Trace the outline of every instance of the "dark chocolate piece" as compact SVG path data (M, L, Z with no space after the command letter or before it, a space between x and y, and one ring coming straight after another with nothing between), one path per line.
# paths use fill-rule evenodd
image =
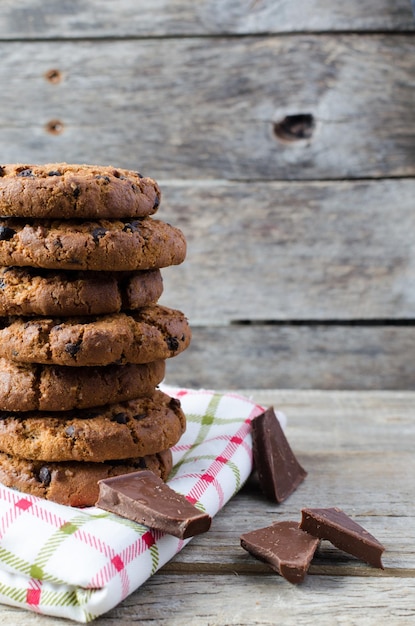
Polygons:
M307 473L298 462L288 442L272 407L253 419L251 425L252 432L254 465L257 471L259 482L264 495L269 499L280 503L290 495L306 477Z
M13 229L5 226L0 226L0 240L9 241L16 233L17 232Z
M329 540L336 547L376 567L383 569L381 560L381 556L385 548L367 531L339 508L320 508L312 509L306 508L302 510L302 519L300 525L302 529L316 537Z
M211 524L211 517L194 506L182 495L173 490L151 471L143 470L113 477L99 481L99 497L96 506L149 527L183 539L208 531Z
M276 522L270 526L252 531L240 536L241 546L257 558L267 563L282 576L292 583L298 583L303 581L315 552L319 543L318 539L300 529L298 522L288 521Z

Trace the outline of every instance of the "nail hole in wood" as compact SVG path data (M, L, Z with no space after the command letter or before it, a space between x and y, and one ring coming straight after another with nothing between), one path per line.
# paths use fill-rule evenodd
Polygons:
M59 120L50 120L46 125L46 131L52 134L53 134L57 135L62 133L64 129L64 124Z
M277 138L284 141L297 141L311 138L315 127L315 122L313 114L296 114L294 115L288 115L280 121L274 123L274 133Z
M45 79L52 83L58 83L62 80L62 76L61 72L57 69L52 69L45 73Z

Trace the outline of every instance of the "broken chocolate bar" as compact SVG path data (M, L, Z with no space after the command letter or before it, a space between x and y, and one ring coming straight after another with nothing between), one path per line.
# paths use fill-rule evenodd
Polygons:
M290 495L306 477L307 473L298 462L288 442L272 407L253 419L251 425L252 432L254 465L256 468L261 489L267 498L280 503Z
M99 497L96 506L149 527L183 539L208 531L211 524L211 517L194 506L182 495L173 490L151 471L143 470L113 477L99 481Z
M288 521L276 522L270 526L249 532L240 536L241 546L257 558L267 563L291 583L303 582L316 549L319 543L318 539L300 529L298 522Z
M300 524L300 528L316 537L329 540L336 547L376 567L384 569L380 558L385 548L374 537L339 508L320 508L312 509L306 508L302 510L302 519Z

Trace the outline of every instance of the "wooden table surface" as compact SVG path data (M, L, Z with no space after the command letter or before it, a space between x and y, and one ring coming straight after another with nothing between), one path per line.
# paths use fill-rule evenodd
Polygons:
M134 0L70 2L59 0L11 0L0 4L0 151L2 162L46 163L56 161L101 163L136 169L157 179L163 192L158 217L181 228L188 242L188 256L182 267L165 268L163 304L183 310L192 322L193 342L185 358L174 359L170 366L174 383L188 387L342 389L414 389L415 311L414 285L415 175L415 22L410 0L296 0Z
M258 491L254 476L213 520L212 528L207 534L194 538L186 548L120 605L94 622L98 626L129 626L133 624L190 625L319 624L374 624L412 624L415 617L415 518L413 499L415 483L415 456L413 452L415 437L415 392L293 391L243 390L258 402L283 410L288 417L287 436L300 461L308 471L308 478L284 504L278 505L266 501ZM324 541L303 585L293 586L240 548L239 537L241 533L284 519L300 520L300 511L303 506L318 507L339 506L385 545L384 570L375 569L334 549ZM46 617L5 606L0 606L0 623L4 626L47 626L68 624L67 620Z

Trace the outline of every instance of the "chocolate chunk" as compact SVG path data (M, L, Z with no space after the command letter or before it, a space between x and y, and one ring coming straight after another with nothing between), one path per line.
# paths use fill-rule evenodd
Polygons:
M99 228L94 229L91 234L95 243L98 243L99 239L103 237L108 231L107 229L102 227L97 227Z
M51 473L49 469L45 466L42 466L39 472L39 480L46 486L50 485L51 479Z
M166 342L169 350L174 352L178 350L179 346L179 342L177 338L169 336L169 337L166 338Z
M134 222L129 222L125 223L125 224L122 230L124 231L122 232L129 232L133 233L138 231L140 226L140 222L138 221L132 221Z
M0 226L0 240L7 241L9 241L16 234L15 230L6 226Z
M319 543L319 539L314 537L300 529L298 523L293 521L283 521L243 534L240 538L241 546L255 557L267 563L282 576L292 583L298 583L303 581L315 552Z
M182 495L174 491L149 469L113 477L99 481L99 497L96 506L141 524L183 539L208 531L211 524L211 517L197 509Z
M173 410L180 409L181 407L181 403L179 399L172 396L169 402L169 407Z
M120 424L126 424L128 420L127 414L123 412L121 412L112 416L111 421L114 421Z
M67 343L65 346L65 352L69 353L71 356L75 356L79 351L81 347L81 341L76 342L78 343Z
M302 510L302 518L300 526L303 530L318 538L329 540L336 547L376 567L383 569L381 560L381 556L385 548L368 532L361 526L353 520L339 508L318 508L314 509L306 508Z
M73 437L75 434L75 428L73 425L69 425L65 430L65 434L69 437Z
M288 442L272 407L253 419L251 425L252 433L254 465L257 471L259 482L264 495L269 499L281 503L294 491L307 475L307 473L298 462Z
M17 176L20 177L34 177L33 171L29 168L25 168L17 172Z
M137 421L140 421L148 417L148 414L146 413L139 413L141 414L137 414L133 415L133 419Z
M111 182L109 177L104 175L97 175L96 174L95 179L100 180L100 179L107 183L109 183Z
M60 176L62 175L60 171L58 170L52 170L48 172L48 176Z
M160 203L160 197L157 195L154 202L153 206L153 210L155 210L159 207Z

